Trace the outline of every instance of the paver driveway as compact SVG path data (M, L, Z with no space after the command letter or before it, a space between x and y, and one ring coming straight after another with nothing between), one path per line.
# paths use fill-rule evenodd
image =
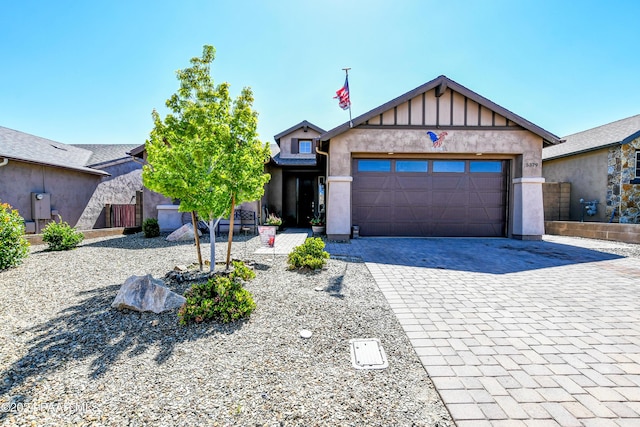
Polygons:
M508 239L443 239L367 238L354 240L349 244L327 244L330 254L362 257L398 318L458 426L640 426L640 264L638 258L626 258L592 249L616 245L609 242L546 236L543 242L526 242Z

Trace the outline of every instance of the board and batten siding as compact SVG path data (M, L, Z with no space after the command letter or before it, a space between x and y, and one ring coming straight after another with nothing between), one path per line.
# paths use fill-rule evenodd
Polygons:
M451 128L459 127L467 129L475 127L504 128L516 129L520 127L505 117L448 88L440 97L436 96L436 89L432 89L409 100L366 121L360 128L387 126L400 126L445 127Z

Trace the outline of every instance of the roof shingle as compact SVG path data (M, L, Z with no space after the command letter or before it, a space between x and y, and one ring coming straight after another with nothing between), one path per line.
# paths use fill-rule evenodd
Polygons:
M556 145L543 148L542 160L548 160L595 150L619 144L623 144L640 136L640 114L610 123L564 137L565 142Z

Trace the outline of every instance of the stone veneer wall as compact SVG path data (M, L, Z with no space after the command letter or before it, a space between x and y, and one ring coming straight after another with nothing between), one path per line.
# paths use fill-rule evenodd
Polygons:
M636 224L640 223L640 180L635 179L635 169L636 151L640 149L640 137L629 143L609 148L608 159L607 194L606 207L607 216L611 217L613 210L616 209L616 216L620 223Z

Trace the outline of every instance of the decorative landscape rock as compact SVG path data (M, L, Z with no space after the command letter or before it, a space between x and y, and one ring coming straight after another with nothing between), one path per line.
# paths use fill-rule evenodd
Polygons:
M184 297L173 292L163 285L162 281L158 279L154 279L150 274L145 276L132 276L126 279L125 283L120 288L112 304L112 308L124 309L124 308L141 312L146 311L151 311L157 314L158 313L180 307L186 300Z
M170 234L166 239L168 241L182 241L193 240L195 237L192 224L191 223L187 223ZM201 236L202 234L198 229L198 235Z

